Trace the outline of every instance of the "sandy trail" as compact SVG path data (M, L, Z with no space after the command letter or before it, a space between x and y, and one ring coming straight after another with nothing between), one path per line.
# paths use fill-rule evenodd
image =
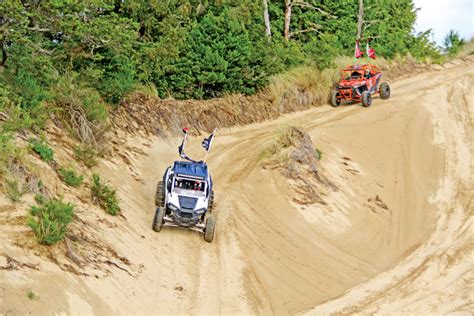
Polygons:
M112 227L98 229L97 233L134 264L131 273L111 268L105 277L81 276L63 272L54 265L38 258L34 260L42 265L41 271L27 269L11 271L0 270L0 312L15 314L35 313L112 314L292 314L306 312L318 314L365 312L448 312L473 310L472 253L473 125L473 99L469 90L474 83L474 65L471 63L397 82L392 85L393 95L387 102L376 98L370 109L352 105L333 108L326 106L288 115L274 121L221 131L215 141L209 163L215 184L216 198L217 234L214 243L205 243L199 234L182 229L166 228L158 234L151 231L156 181L177 155L178 140L129 138L125 141L136 150L127 154L130 166L117 159L101 163L100 170L119 190L126 219L114 218ZM261 168L260 153L275 137L277 131L287 125L298 125L311 134L314 144L324 153L319 169L334 183L335 189L323 198L327 205L300 206L292 201L291 184L277 172ZM4 240L1 244L4 252L15 258L31 261L31 254ZM191 139L187 152L192 156L201 156L200 139ZM40 300L29 301L24 294L32 287L40 294ZM45 281L54 277L55 285Z

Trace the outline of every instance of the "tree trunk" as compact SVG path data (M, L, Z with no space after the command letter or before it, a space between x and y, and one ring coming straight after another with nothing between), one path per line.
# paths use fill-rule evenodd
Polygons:
M271 29L269 16L268 7L268 0L263 0L263 7L264 11L263 12L264 16L265 28L265 32L268 37L271 37Z
M363 0L359 0L359 9L358 16L357 35L357 40L360 40L362 37L363 26L364 16L364 4Z
M284 31L284 36L285 40L289 41L290 28L292 9L292 5L291 0L285 0L285 12Z

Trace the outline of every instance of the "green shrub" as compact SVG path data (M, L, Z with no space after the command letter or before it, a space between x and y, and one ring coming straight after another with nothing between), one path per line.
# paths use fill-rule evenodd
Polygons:
M74 204L70 203L66 203L60 198L55 198L49 199L41 195L37 195L36 200L38 204L31 207L27 218L27 224L35 233L37 241L41 244L51 245L63 239L67 231L68 224L72 221L74 208Z
M54 154L53 150L49 147L45 141L36 139L30 139L29 141L32 146L33 151L37 153L43 161L47 162L48 163L54 161Z
M79 145L74 148L74 156L76 160L81 162L86 166L90 168L94 167L97 163L98 152L96 148L94 146L87 144L81 144L83 145Z
M82 183L84 178L82 175L78 175L73 168L65 168L61 167L59 170L59 174L61 179L68 185L75 188L79 187Z
M31 290L30 289L27 293L27 297L31 300L35 300L39 299L39 296L36 294Z
M108 214L112 215L116 215L120 212L120 208L118 204L118 199L116 195L116 189L114 189L108 184L101 180L99 175L93 173L92 177L91 194L94 200L96 200L102 209L104 209Z
M110 76L105 78L102 83L100 88L105 100L116 106L120 104L126 96L132 92L138 87L138 83L135 78L136 76L135 71L132 65L125 58L120 65L120 69L115 70Z
M446 53L450 56L456 56L461 50L465 43L464 39L460 37L459 33L453 30L450 30L448 34L445 37L443 41L444 49Z

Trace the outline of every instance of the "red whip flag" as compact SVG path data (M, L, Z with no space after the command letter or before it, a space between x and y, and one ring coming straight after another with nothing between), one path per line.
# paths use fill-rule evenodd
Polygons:
M370 47L368 42L367 41L366 48L366 52L368 57L373 59L377 59L376 58L375 50L371 47Z

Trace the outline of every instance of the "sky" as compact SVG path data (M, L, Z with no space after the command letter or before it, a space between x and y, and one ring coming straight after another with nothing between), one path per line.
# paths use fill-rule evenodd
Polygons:
M417 21L415 27L416 33L430 29L434 35L433 39L438 45L442 45L444 38L451 28L459 33L461 37L468 40L474 37L474 0L414 0L415 6L420 9L417 13Z

